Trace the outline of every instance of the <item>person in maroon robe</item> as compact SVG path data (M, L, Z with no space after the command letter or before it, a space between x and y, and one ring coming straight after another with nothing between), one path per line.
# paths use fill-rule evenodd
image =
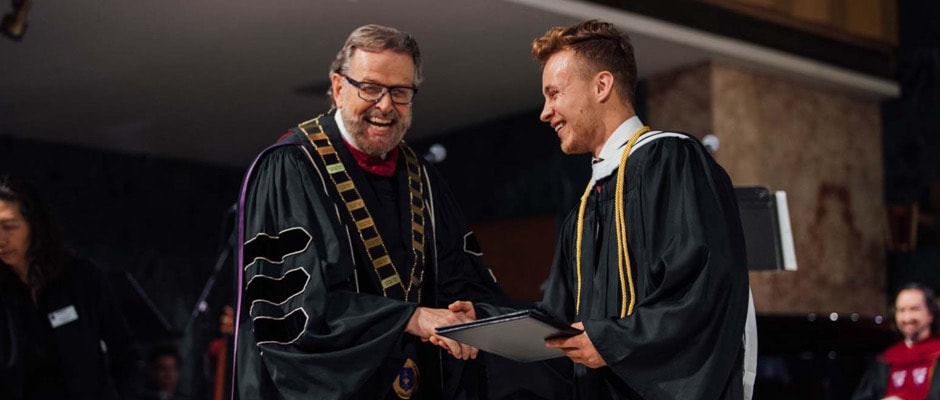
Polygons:
M898 292L893 309L893 313L897 329L903 339L883 352L865 374L853 397L854 400L882 399L918 400L923 399L940 399L940 383L935 383L937 360L940 355L940 322L936 317L938 309L933 290L921 284L912 283L906 285Z

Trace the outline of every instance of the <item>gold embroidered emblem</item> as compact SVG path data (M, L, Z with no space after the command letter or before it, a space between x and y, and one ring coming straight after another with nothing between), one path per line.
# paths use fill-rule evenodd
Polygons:
M393 384L393 388L398 397L402 399L410 399L418 388L419 373L416 363L410 358L408 358L399 373Z

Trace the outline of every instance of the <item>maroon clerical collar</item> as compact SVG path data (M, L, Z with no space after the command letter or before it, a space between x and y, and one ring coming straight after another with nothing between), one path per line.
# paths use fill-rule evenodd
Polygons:
M399 150L397 146L395 147L387 154L385 159L369 155L357 149L344 139L347 148L353 156L357 164L363 169L372 174L387 177L391 177L395 171L399 154Z

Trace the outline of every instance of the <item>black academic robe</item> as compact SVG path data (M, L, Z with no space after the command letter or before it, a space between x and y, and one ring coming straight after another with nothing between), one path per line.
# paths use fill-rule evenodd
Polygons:
M576 313L577 280L575 258L577 223L577 208L567 217L562 226L542 309L567 322L583 321L585 330L608 366L596 369L575 365L575 399L742 399L742 340L748 304L748 281L743 236L731 180L695 139L683 136L652 139L654 131L640 138L628 160L624 186L625 216L630 264L635 287L635 309L632 315L620 318L622 296L618 268L614 210L616 171L592 188L584 216L582 251L580 315Z
M7 265L0 263L0 400L41 399L109 400L126 399L134 384L139 383L139 355L126 320L117 304L104 273L88 262L68 256L62 276L47 283L35 307L28 290L10 270ZM53 324L50 320L51 315L60 316L59 323Z
M392 385L407 358L416 359L419 369L418 398L485 398L483 375L477 362L461 362L404 332L407 322L419 304L385 296L357 231L339 198L322 161L304 135L296 127L291 135L261 154L247 175L242 196L243 294L240 307L237 343L237 389L241 399L379 399L393 397ZM458 299L506 304L507 300L484 264L477 244L448 188L434 168L419 159L423 174L424 199L425 261L420 306L443 307ZM381 178L360 170L344 144L331 112L319 119L371 213L402 281L408 285L413 257L407 170L402 153L393 178Z

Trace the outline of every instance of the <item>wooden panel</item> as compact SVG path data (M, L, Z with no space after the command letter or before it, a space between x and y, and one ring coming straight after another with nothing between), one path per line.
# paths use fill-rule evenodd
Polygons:
M795 18L817 23L825 24L830 22L832 18L832 2L827 0L792 0L792 13Z
M873 39L878 39L883 38L884 29L883 0L853 0L845 3L844 16L845 14L845 29L851 34Z
M881 36L889 43L896 44L898 43L898 5L896 1L884 1L882 5L883 21L884 32Z
M773 23L791 27L812 33L851 43L879 49L897 44L897 0L698 0L706 3Z
M547 280L554 253L555 233L555 218L550 216L525 219L487 222L472 225L484 253L484 260L492 269L500 284L511 298L518 301L540 301L543 296L539 286Z
M736 2L752 6L758 6L762 7L771 8L775 5L776 1L774 0L739 0Z

